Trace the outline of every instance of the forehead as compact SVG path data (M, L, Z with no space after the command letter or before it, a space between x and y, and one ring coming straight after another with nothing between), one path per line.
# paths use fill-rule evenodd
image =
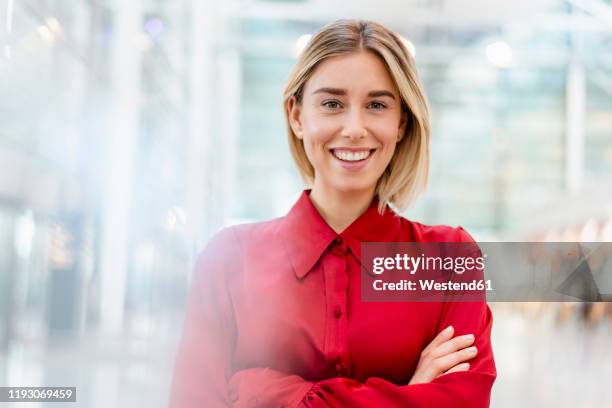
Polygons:
M305 85L305 94L311 92L321 87L329 87L346 89L350 93L359 93L362 91L366 93L374 89L379 90L385 89L397 94L396 86L392 78L384 61L378 56L372 52L362 51L328 58L322 61L315 69L313 73Z

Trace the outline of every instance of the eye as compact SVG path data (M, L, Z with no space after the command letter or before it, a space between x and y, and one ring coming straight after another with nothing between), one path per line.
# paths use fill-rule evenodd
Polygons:
M370 106L374 108L373 109L377 110L381 110L386 108L386 106L384 103L376 101L375 101L370 104Z
M322 106L324 106L330 109L337 109L341 107L341 105L339 101L334 100L330 100L322 103Z

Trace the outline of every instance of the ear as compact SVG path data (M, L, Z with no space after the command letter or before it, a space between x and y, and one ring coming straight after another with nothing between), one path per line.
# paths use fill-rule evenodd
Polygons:
M399 126L398 129L398 135L397 142L401 141L401 140L404 136L409 119L409 115L410 113L406 110L408 109L402 109Z
M295 94L288 100L286 104L286 108L288 113L289 123L293 131L297 138L302 139L302 135L301 112L301 105L297 101Z

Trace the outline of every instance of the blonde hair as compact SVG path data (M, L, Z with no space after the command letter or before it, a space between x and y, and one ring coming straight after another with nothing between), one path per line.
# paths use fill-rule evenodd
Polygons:
M430 129L428 105L418 77L414 61L400 37L389 29L375 22L360 20L338 20L325 26L314 35L300 55L296 64L290 74L283 95L284 110L287 125L290 150L302 178L306 184L311 185L314 179L314 168L306 156L303 141L296 136L291 127L289 119L288 101L295 96L297 105L301 103L304 86L311 76L318 64L327 58L362 51L373 52L385 63L393 80L398 88L404 111L408 112L407 124L403 135L389 164L377 182L375 193L379 199L379 212L383 213L387 203L403 211L420 194L425 191L429 176L429 141Z

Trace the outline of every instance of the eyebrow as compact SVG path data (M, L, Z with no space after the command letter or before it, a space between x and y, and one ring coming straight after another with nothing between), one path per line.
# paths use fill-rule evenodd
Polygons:
M343 89L335 88L324 87L316 90L312 94L322 93L326 93L330 94L343 96L347 94L347 91ZM376 97L387 96L395 100L395 96L390 91L386 90L376 90L368 92L368 97Z

